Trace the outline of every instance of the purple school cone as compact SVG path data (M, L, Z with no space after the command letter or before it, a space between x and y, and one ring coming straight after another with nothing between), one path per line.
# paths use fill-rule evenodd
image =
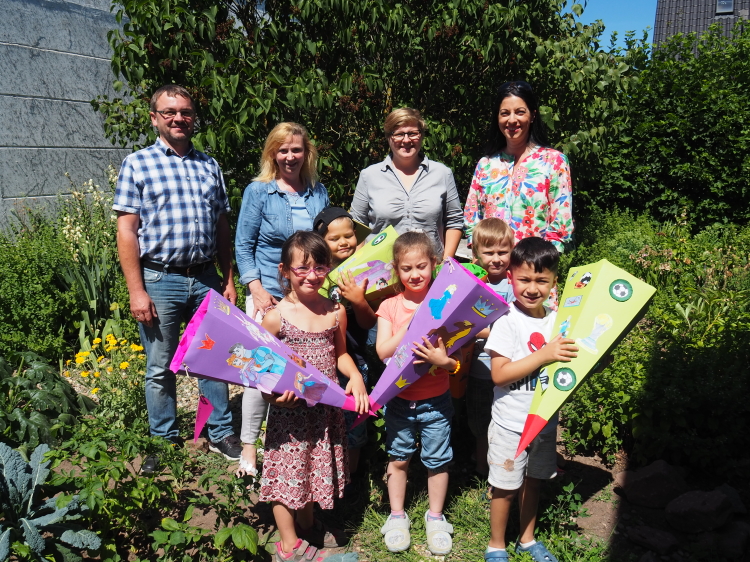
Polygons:
M356 410L354 396L347 396L344 390L257 323L215 291L210 290L186 328L169 368L176 373L181 372L200 378L210 379L237 385L257 388L263 392L281 394L288 389L310 406L319 403L352 411Z
M371 411L377 411L391 399L423 376L436 368L428 364L414 365L413 341L421 342L424 335L434 344L441 336L449 355L454 353L486 327L508 311L508 304L485 283L471 273L452 258L447 258L422 303L413 316L404 338L394 353L370 396ZM365 417L358 416L357 424Z
M201 395L199 399L196 416L194 431L194 443L196 443L202 430L214 409L214 407L211 403L205 396Z

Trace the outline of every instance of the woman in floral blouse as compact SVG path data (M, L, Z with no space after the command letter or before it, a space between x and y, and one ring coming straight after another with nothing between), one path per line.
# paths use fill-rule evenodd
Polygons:
M517 240L533 236L540 237L551 242L562 252L565 244L571 240L573 230L571 180L567 156L549 147L545 128L539 114L538 101L530 85L524 81L506 82L499 88L484 157L478 162L464 209L465 232L470 246L474 227L482 218L499 217L511 226Z

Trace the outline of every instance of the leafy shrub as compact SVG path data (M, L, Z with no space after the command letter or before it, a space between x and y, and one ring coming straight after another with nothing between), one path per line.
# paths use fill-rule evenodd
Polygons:
M89 398L77 394L55 369L51 367L40 357L32 353L10 355L12 359L18 366L15 373L6 360L0 357L0 440L20 449L24 453L42 443L50 443L63 436L66 426L74 424L78 415L91 412L96 405Z
M0 442L0 507L3 517L0 521L0 561L6 560L12 552L16 557L42 560L58 557L68 562L77 562L83 559L66 545L79 549L97 550L101 544L99 537L93 532L81 527L80 520L87 510L86 505L80 503L78 496L60 496L48 497L50 490L45 487L50 461L42 460L50 448L45 444L38 446L34 451L28 464L15 450Z
M657 293L645 317L613 352L613 362L600 373L591 377L563 410L566 445L572 451L598 450L612 461L616 452L625 444L637 461L646 462L659 458L704 469L711 464L716 471L738 470L747 459L736 451L747 451L750 438L743 429L747 411L743 399L748 389L750 357L746 344L750 330L750 227L710 227L692 236L689 218L683 214L677 222L658 225L646 217L621 212L596 212L581 237L582 245L565 258L571 266L607 259L657 287Z
M591 204L606 207L617 205L636 211L646 210L659 220L666 220L678 214L683 206L694 210L694 225L701 228L716 223L745 223L750 217L747 186L750 179L750 134L746 125L750 119L747 92L750 85L750 27L739 20L730 37L725 37L721 26L717 24L702 34L676 35L658 46L639 77L639 82L629 90L628 114L617 137L612 139L601 155L606 167L581 179L579 192L587 197L577 199L585 208Z
M58 277L58 273L70 260L70 254L61 242L60 228L49 215L30 210L17 215L4 231L0 232L0 332L0 356L21 350L28 350L52 359L59 359L65 352L74 334L72 320L75 316L76 302L75 294L67 289Z

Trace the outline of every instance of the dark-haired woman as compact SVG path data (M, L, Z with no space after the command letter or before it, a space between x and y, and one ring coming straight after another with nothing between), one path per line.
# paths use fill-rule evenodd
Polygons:
M478 162L464 209L465 232L470 246L474 227L483 218L498 217L510 225L517 240L533 236L540 237L553 243L561 253L565 244L571 240L573 229L570 169L566 155L548 146L546 130L539 114L539 103L530 85L522 80L501 85L493 107L489 136L484 155Z

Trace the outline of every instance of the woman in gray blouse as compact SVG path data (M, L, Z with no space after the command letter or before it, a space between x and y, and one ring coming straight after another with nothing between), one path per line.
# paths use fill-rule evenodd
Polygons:
M418 110L410 108L402 108L392 111L385 120L384 129L390 152L383 162L370 166L361 172L352 202L351 213L355 220L368 225L372 230L371 238L391 224L399 234L408 231L423 231L432 239L439 254L453 257L462 236L463 214L452 171L443 164L429 160L421 150L426 125Z

